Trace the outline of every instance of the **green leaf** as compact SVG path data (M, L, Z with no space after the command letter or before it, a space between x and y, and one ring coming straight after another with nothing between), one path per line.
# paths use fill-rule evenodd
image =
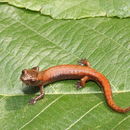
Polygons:
M1 4L0 9L0 87L0 107L1 105L0 114L0 128L9 130L12 129L62 129L122 129L129 130L130 114L121 114L115 112L108 107L98 85L93 82L88 82L85 88L81 90L76 90L74 84L78 81L71 80L58 82L48 85L45 89L46 97L34 105L28 105L28 101L35 95L25 95L30 88L24 87L19 79L22 70L26 68L30 68L38 65L41 70L59 64L77 64L77 61L82 58L87 58L90 62L93 68L104 74L110 81L114 95L114 99L117 104L122 107L130 106L130 78L129 74L130 70L129 68L130 64L130 39L129 35L130 31L130 24L129 19L105 18L90 18L79 20L55 20L37 13L23 9L14 8L5 4Z
M115 16L122 18L130 17L130 1L128 0L106 0L93 0L95 1L87 0L19 0L0 0L0 2L6 2L17 7L24 8L36 11L38 11L43 14L46 15L48 15L56 19L77 19L89 17L104 16L112 17Z
M46 95L44 99L38 102L34 106L26 104L31 97L32 96L16 96L2 97L0 103L1 109L0 113L1 117L0 124L0 128L7 129L5 130L16 129L22 129L26 130L35 129L45 129L50 130L65 129L73 129L71 130L80 129L116 129L123 130L121 129L129 130L130 128L129 121L130 123L130 114L121 114L114 112L109 108L107 106L104 102L103 97L101 94L83 94L75 95L77 94L73 95ZM123 106L126 103L127 106L126 98L130 99L130 93L125 93L123 94L118 94L118 95L114 97L118 104Z

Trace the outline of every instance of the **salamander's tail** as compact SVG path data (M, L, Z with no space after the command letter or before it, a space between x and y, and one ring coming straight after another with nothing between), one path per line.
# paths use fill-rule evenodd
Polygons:
M125 113L129 111L130 111L130 107L124 108L122 108L118 106L114 103L113 99L107 99L109 97L106 97L106 99L109 106L114 110L121 113Z
M99 74L97 78L98 82L100 83L103 88L105 97L108 105L109 106L114 110L121 113L125 113L129 111L130 111L130 107L126 108L122 108L116 105L112 97L112 93L109 81L107 80L105 76L100 73Z

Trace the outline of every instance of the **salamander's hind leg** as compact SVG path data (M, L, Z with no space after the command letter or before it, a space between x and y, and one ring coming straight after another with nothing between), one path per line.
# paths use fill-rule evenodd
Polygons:
M91 66L89 62L87 61L89 60L84 59L80 59L82 60L78 61L78 64L84 66L82 65L90 67Z
M85 83L89 80L90 80L90 77L86 76L84 76L81 80L77 82L76 87L78 89L85 87Z

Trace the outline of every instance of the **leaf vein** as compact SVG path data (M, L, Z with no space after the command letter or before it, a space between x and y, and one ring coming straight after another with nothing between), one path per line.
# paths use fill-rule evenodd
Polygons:
M62 95L60 96L54 100L44 108L36 115L29 121L27 122L21 127L18 129L21 130L22 129L29 124L35 119L42 113L56 102L65 95Z
M82 22L83 26L87 27L97 33L101 35L102 35L107 38L113 42L117 44L121 47L125 49L127 51L128 51L129 54L130 52L128 49L121 45L116 41L109 37L105 34L95 29L90 27L90 26L83 23ZM82 24L80 22L77 23Z
M118 121L117 125L116 125L111 129L113 130L123 123L125 121L130 117L130 115L124 118L119 122Z
M65 129L68 130L74 126L76 124L89 113L101 104L104 102L99 102L99 103L95 105L90 109L86 112L79 118L69 126Z
M62 50L64 50L68 55L68 53L79 59L80 59L78 56L71 53L67 51L65 51L67 50L62 47L56 44L51 40L43 36L38 32L33 29L29 26L23 23L22 24L19 20L19 24L20 23L24 26L31 30L37 34L50 42L61 49Z

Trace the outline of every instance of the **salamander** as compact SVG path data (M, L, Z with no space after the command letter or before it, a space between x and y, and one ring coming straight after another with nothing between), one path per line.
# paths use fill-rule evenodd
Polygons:
M42 71L39 71L39 67L34 67L30 69L26 69L22 70L22 74L21 74L20 78L22 81L24 83L29 86L38 86L40 89L40 94L41 95L37 96L29 101L30 104L35 104L36 102L44 97L44 93L43 86L60 80L73 79L79 79L81 80L77 82L77 89L83 88L85 87L85 83L91 80L96 82L102 86L106 101L109 107L118 112L123 113L130 111L130 107L126 108L122 108L115 104L114 100L113 100L111 87L109 82L107 78L101 73L96 71L95 69L91 68L90 63L85 59L81 59L78 65L67 64L65 65L60 65L54 66Z

